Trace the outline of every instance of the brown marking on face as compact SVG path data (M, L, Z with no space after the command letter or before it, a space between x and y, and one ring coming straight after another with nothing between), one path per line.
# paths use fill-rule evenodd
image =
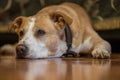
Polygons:
M56 34L56 31L54 27L54 23L53 23L48 15L44 15L42 16L36 17L35 25L34 26L32 30L36 39L40 40L40 38L44 36L45 34L45 36L48 35L52 34ZM42 31L46 32L45 33L43 36L39 34L37 35L36 36L37 31L40 31L38 30Z
M49 33L56 32L55 27L54 29L54 24L50 18L49 15L45 15L38 18L36 18L35 27L34 26L33 31L36 27L42 30L44 30Z
M43 16L42 16L38 18L37 19L35 23L35 28L34 26L33 31L37 30L38 29L43 30L47 33L55 33L56 35L56 33L60 35L60 36L64 36L61 34L64 33L64 26L65 22L63 18L63 17L56 16L58 17L56 21L53 20L53 17L52 19L50 15L45 15Z
M50 56L55 55L55 54L57 50L58 44L59 46L60 38L58 32L57 28L56 30L57 25L56 27L55 24L51 19L49 15L46 15L42 16L38 18L36 18L35 25L33 29L33 31L35 34L37 30L41 30L45 31L45 34L41 36L42 35L38 35L34 37L37 39L38 42L39 40L44 42L46 45L46 46L49 50L48 56L49 55ZM61 26L59 25L58 25L59 28Z

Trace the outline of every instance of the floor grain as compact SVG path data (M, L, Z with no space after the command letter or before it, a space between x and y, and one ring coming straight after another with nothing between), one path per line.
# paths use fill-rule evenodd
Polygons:
M29 59L16 59L13 57L1 57L0 60L0 80L120 80L120 54L113 54L111 59L96 59L80 57L81 58L62 58L44 59L31 60Z

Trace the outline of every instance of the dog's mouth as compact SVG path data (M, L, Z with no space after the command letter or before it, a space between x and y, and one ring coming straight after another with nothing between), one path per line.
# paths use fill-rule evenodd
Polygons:
M16 51L16 58L21 59L31 59L44 58L48 57L48 52L49 52L47 48L45 47L38 48L36 47L31 48L27 46L29 45L20 44L18 46L17 44Z

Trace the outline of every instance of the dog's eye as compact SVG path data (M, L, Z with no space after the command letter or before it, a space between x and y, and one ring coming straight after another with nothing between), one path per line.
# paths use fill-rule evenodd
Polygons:
M23 30L22 32L21 30L19 34L21 35L19 36L21 36L25 35L24 34Z
M41 36L45 34L46 32L43 30L39 30L41 29L37 30L36 34L38 35L42 35Z

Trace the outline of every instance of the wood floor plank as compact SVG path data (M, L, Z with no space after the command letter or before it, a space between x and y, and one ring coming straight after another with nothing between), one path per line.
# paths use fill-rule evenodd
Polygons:
M0 57L0 80L120 80L120 54L112 54L112 55L111 59L94 59L87 57L88 58L83 57L75 58L61 58L43 59L37 59L33 60L27 59L15 59L15 57L8 57L10 56L4 57Z

